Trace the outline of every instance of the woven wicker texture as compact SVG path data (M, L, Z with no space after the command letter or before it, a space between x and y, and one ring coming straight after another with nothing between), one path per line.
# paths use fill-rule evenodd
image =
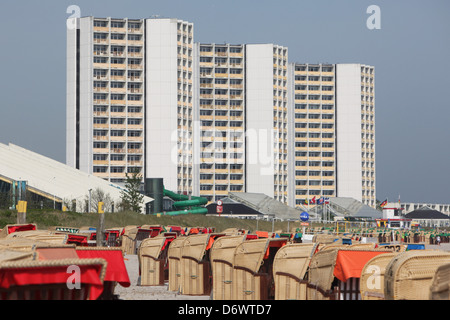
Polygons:
M387 264L399 253L397 252L393 252L376 256L368 261L362 270L360 280L360 288L361 296L362 300L384 300L384 277Z
M188 237L179 237L174 240L171 243L168 250L169 277L168 286L168 291L181 291L182 278L181 254L184 242Z
M82 300L91 299L89 290L90 284L81 283L81 290L75 290L68 287L66 281L59 283L48 283L29 285L13 285L6 289L0 288L0 300L47 300L51 299L56 300ZM0 264L0 273L4 274L8 274L9 272L16 273L21 269L35 269L40 270L48 268L50 273L53 268L58 269L60 266L66 269L71 266L101 266L99 277L101 284L105 276L107 263L105 259L59 259L61 260L30 261L26 260L5 262Z
M260 266L267 247L268 245L269 239L258 239L244 242L239 245L236 249L234 258L233 263L234 266L242 267L250 270L255 273L258 271Z
M31 260L35 260L36 256L34 253L30 251L28 252L13 250L5 248L0 248L0 264L1 264L5 262L16 261Z
M7 224L9 225L5 225L0 231L0 239L7 237L10 232L11 228L15 228L15 227L19 228L22 226L27 226L29 225L34 227L35 230L36 228L36 224Z
M450 262L450 252L435 250L411 250L399 254L390 261L386 268L384 281L385 291L385 298L388 300L425 300L429 299L430 287L435 273L439 266Z
M25 238L53 244L66 244L67 242L68 235L63 233L54 233L48 230L30 230L32 231L27 231L15 232L10 234L5 237L5 239L16 238Z
M141 277L141 281L140 284L144 286L149 285L151 286L162 285L164 284L164 267L165 261L163 261L159 258L161 251L162 247L166 240L164 237L157 237L153 238L148 238L143 240L140 246L138 251L139 265Z
M311 284L319 286L322 290L330 290L334 277L333 273L336 261L337 254L339 248L333 248L335 249L323 250L323 249L315 254L312 258L311 261L308 275L309 279L308 280Z
M45 247L46 246L53 246L53 244L36 240L32 239L18 237L16 238L6 238L0 239L0 248L8 248L13 250L26 251L32 251L37 246Z
M126 226L124 229L124 233L122 236L122 251L126 254L135 254L136 248L136 243L135 241L136 235L138 231L138 227L136 226Z
M188 236L184 243L181 253L181 262L182 280L181 293L188 295L203 295L208 292L205 292L206 280L205 278L209 278L209 270L204 269L209 265L209 260L207 266L204 262L203 259L205 255L205 250L211 235L212 234L197 234Z
M230 235L228 236L224 236L216 240L211 248L210 257L212 272L212 278L213 300L228 300L232 299L233 277L233 263L235 251L238 245L242 243L245 239L246 235Z
M268 270L262 272L260 268L270 269L270 266L263 264L265 254L272 242L279 241L276 239L270 238L245 241L236 248L234 261L233 262L233 290L232 295L234 300L256 300L267 299L268 289L269 284L268 279L272 276L268 274Z
M302 282L308 269L310 261L318 244L314 243L306 243L304 244L289 244L278 250L275 256L273 264L273 274L275 285L275 300L306 300L306 283Z
M430 288L430 300L450 300L450 263L446 263L446 264L439 266L434 276L433 277L432 282Z

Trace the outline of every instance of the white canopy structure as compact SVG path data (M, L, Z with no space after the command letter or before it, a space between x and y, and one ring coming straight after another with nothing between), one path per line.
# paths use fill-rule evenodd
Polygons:
M76 201L76 212L82 212L84 202L89 196L89 191L101 190L106 195L116 204L121 203L121 192L124 188L98 177L88 174L52 159L13 144L6 145L0 143L0 180L9 183L16 181L26 181L26 189L31 192L60 203L67 202L71 203ZM141 209L141 213L145 213L145 204L152 201L152 198L145 196Z

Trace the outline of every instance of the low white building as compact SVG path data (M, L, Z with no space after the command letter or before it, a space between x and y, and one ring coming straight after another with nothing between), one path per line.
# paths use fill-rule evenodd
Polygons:
M25 183L25 191L53 201L55 208L60 208L75 205L73 209L78 212L86 212L86 200L89 199L90 189L92 193L97 190L101 190L104 194L109 196L111 203L118 204L121 202L121 192L124 188L103 179L81 171L47 157L12 144L6 145L0 143L0 182L7 185L20 181ZM141 209L141 213L145 213L145 204L154 200L150 197L144 196L144 200ZM105 211L111 211L111 208L105 207ZM97 207L91 201L92 208Z

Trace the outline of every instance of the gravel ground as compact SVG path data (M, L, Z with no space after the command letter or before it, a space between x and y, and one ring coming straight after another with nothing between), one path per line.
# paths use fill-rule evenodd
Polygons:
M115 294L119 294L119 299L124 300L209 300L211 296L196 296L184 295L168 290L167 282L164 286L137 286L138 278L138 273L139 267L137 255L125 255L125 264L127 269L131 284L127 289L118 284L115 289ZM450 251L450 243L447 243L439 245L426 245L426 249L436 249Z
M163 286L137 286L138 281L139 265L137 255L125 255L125 264L127 269L131 284L127 289L118 284L115 289L115 294L119 294L119 299L124 300L209 300L210 296L197 296L183 295L173 291L168 291L168 287L167 283Z

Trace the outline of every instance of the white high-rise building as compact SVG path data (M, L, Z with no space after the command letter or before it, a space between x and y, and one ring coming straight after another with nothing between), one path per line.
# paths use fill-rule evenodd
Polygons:
M164 177L166 187L179 192L190 192L192 187L192 160L193 74L192 58L193 52L193 24L175 19L121 19L85 17L76 19L76 27L67 29L67 133L66 160L67 164L84 171L114 182L124 182L126 172L137 170L147 177Z
M375 136L375 106L374 67L361 64L336 64L336 137L337 197L352 197L372 207L376 206Z
M290 185L290 192L294 194L295 205L308 205L322 197L351 197L373 207L376 205L375 182L375 138L374 115L374 67L358 64L290 64L290 73L294 83L290 87L290 96L292 100L290 113L294 123L290 130L290 145L295 146L289 157L289 161L294 183Z
M288 86L287 79L288 51L286 47L270 44L247 44L246 49L246 133L247 137L246 158L246 174L247 192L263 193L283 203L288 203L288 164L287 152L288 147L287 90Z
M194 43L194 27L192 23L176 19L123 19L84 17L75 20L76 27L67 29L67 140L66 161L68 165L116 183L125 182L126 172L138 171L146 178L163 178L165 187L176 192L199 195L214 201L227 196L229 192L263 193L283 203L299 207L321 197L352 197L372 207L376 206L375 179L374 67L358 64L320 64L288 63L288 48L273 44L214 44Z

